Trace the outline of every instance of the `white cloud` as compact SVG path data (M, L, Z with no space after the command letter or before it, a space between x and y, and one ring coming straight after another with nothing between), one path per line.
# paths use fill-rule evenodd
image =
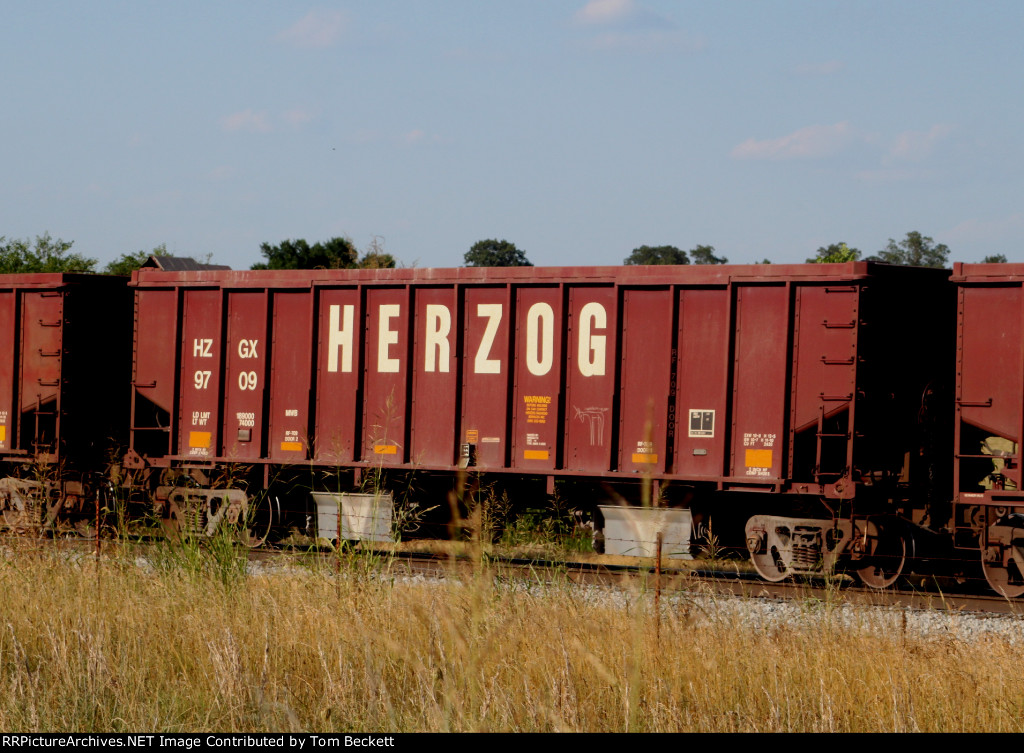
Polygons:
M638 7L634 0L592 0L574 14L574 20L581 24L596 24L601 25L617 23L632 18L638 11Z
M314 115L311 111L299 108L284 112L282 116L283 120L290 126L295 127L299 127L309 122L313 119Z
M704 41L700 39L691 39L676 30L645 30L645 31L611 32L596 35L583 44L588 49L600 51L631 51L654 52L666 49L681 49L688 52L695 52L704 48Z
M731 155L738 159L776 160L799 159L812 159L826 157L839 152L857 139L857 132L847 121L831 125L816 125L805 127L785 136L776 139L758 140L750 138L733 148Z
M273 130L265 112L254 112L251 108L243 111L237 112L222 118L221 123L223 130L230 132L246 131L257 133L267 133Z
M314 118L315 114L311 111L300 108L296 108L273 116L264 111L256 111L248 109L231 114L221 119L221 127L225 132L271 133L279 130L282 125L291 128L300 128Z
M913 161L918 162L926 158L933 152L934 148L952 132L952 126L941 124L933 125L927 132L911 131L906 131L898 135L887 156L895 160Z
M303 48L321 48L330 46L336 42L345 29L346 23L345 15L339 11L334 11L314 9L308 13L288 28L277 35L278 40Z
M573 15L574 24L581 26L627 28L672 28L676 25L666 17L655 12L633 0L592 0Z

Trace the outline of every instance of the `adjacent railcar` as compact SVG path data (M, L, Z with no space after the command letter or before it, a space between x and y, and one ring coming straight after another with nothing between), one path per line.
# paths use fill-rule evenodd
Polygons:
M80 523L93 516L95 482L127 446L128 394L125 385L131 362L130 326L132 306L126 278L71 274L20 274L0 276L0 476L0 510L5 525L19 530L65 523Z
M995 590L1013 598L1024 595L1024 479L1021 468L1020 445L1024 427L1024 264L970 264L956 263L952 279L958 289L955 414L955 452L952 459L954 482L953 508L948 525L952 528L956 547L969 556L978 550L986 579Z
M142 269L134 275L135 325L129 466L163 473L162 494L181 506L201 505L203 522L247 508L244 492L217 488L213 476L227 468L255 468L266 488L283 479L275 501L295 491L288 468L324 468L354 487L367 468L404 469L446 474L473 471L540 479L551 489L555 478L594 478L628 496L648 478L662 497L723 518L751 511L744 538L760 573L774 579L854 560L868 583L887 586L898 575L912 535L894 521L913 518L910 474L933 479L935 458L921 452L921 402L936 390L952 359L953 329L948 271L854 264L653 267L161 272Z

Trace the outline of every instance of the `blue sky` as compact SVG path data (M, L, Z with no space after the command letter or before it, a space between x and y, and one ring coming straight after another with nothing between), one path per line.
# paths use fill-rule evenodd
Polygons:
M260 260L260 243L348 236L362 250L376 237L406 266L455 266L475 240L507 238L542 265L619 264L637 245L710 245L732 262L801 262L823 244L844 241L869 255L914 229L950 246L954 260L975 261L997 252L1024 262L1024 2L987 2L667 0L392 0L302 3L259 0L150 2L6 0L0 30L0 235L19 239L47 232L74 243L74 251L102 260L159 245L243 269Z

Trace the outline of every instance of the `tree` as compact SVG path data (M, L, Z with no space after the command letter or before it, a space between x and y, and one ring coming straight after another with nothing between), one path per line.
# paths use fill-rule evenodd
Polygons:
M850 247L844 242L830 244L828 247L818 247L815 257L806 259L807 263L841 263L857 261L861 258L861 250Z
M134 253L125 253L113 261L109 262L103 271L104 274L130 276L133 271L140 268L151 256L170 256L165 244L161 244L150 251L141 250Z
M991 255L984 257L981 263L1007 263L1008 261L1007 257L1003 254L998 254L994 255Z
M879 261L899 265L942 268L947 265L950 249L944 244L934 244L932 237L922 236L918 231L910 231L905 239L897 243L894 239L890 239L886 248L866 260L873 261Z
M719 257L714 255L714 247L709 245L698 245L690 251L694 264L702 265L711 264L726 264L729 260L725 257Z
M25 273L48 272L66 273L81 272L92 272L98 260L75 254L68 254L74 242L66 242L61 239L53 240L48 232L36 237L34 247L28 239L23 240L15 239L8 241L4 236L0 236L0 273Z
M383 247L375 241L365 256L360 260L359 253L350 239L343 237L336 237L324 242L318 242L312 245L303 239L287 240L273 246L268 243L261 244L261 252L267 261L252 265L253 270L314 269L391 268L395 266L394 256L383 252Z
M690 264L690 260L686 252L674 246L668 245L653 247L643 245L633 250L623 263L627 265L685 265Z
M464 256L464 266L475 267L500 267L533 266L526 256L524 251L518 249L514 244L505 240L487 239L476 242Z

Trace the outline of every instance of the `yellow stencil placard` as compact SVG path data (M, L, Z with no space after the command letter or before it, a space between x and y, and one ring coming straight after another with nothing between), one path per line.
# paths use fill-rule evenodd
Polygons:
M658 455L653 453L632 453L632 462L635 463L656 464L658 461Z
M771 468L772 464L772 450L768 449L745 449L745 465L749 468Z
M303 447L301 442L289 441L284 441L280 443L280 449L284 451L302 451Z
M375 454L382 455L397 455L397 445L375 445L373 449Z
M549 459L549 451L545 450L524 450L523 455L524 459L545 460Z
M212 435L211 432L207 432L191 431L189 435L189 448L210 448Z
M8 428L4 425L0 425L0 442L5 442L7 438L6 437L6 428Z

